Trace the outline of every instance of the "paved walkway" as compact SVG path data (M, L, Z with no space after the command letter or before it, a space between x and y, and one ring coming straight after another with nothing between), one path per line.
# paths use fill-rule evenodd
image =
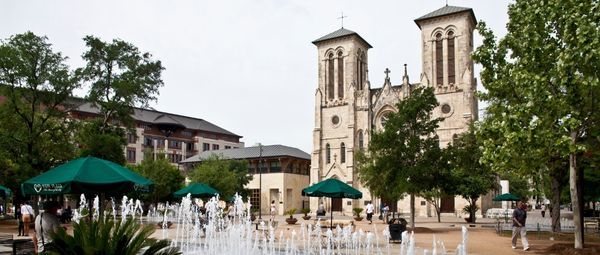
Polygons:
M476 224L467 224L463 219L455 217L442 217L442 222L438 223L436 217L417 217L415 221L416 226L415 233L416 245L418 248L418 254L423 254L423 249L431 250L433 239L440 240L444 242L448 254L453 254L457 246L462 240L461 227L466 225L468 229L468 254L508 254L543 253L546 248L556 242L546 238L536 237L535 233L529 232L531 251L525 252L520 249L511 250L510 235L497 235L495 228L496 219L478 219ZM301 213L295 216L300 221L295 225L288 225L285 221L286 216L276 216L275 220L279 222L278 228L276 229L277 237L281 231L288 236L292 230L299 230L301 222L314 223L314 220L304 221L301 217ZM388 226L374 216L374 221L372 225L365 220L355 223L356 229L380 233ZM0 234L12 234L15 239L26 239L29 237L16 237L17 230L16 221L12 220L2 220L0 223ZM533 211L528 214L528 220L535 220L541 218L540 212ZM390 244L391 254L399 254L399 244ZM334 215L334 219L341 220L351 220L352 217L345 215ZM0 254L11 251L9 247L4 247L0 246ZM156 231L152 237L162 238L162 231ZM387 247L387 240L380 240L379 247ZM174 238L175 227L169 229L169 237ZM402 217L408 220L410 216L404 215ZM519 241L518 248L522 248ZM327 220L322 223L327 225ZM269 220L268 216L263 219Z

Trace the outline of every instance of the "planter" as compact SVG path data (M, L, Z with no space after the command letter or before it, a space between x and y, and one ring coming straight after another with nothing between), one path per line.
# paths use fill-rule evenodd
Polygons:
M354 217L354 220L357 221L362 221L363 219L363 217L359 217L361 216L357 217Z
M311 218L311 216L303 216L302 218L305 220L310 220Z
M286 218L286 220L285 220L287 223L291 225L295 224L298 220L295 218Z
M157 222L157 228L162 229L163 225L163 222L159 222L158 224ZM167 229L171 227L173 223L169 221L168 221L166 225L167 225Z

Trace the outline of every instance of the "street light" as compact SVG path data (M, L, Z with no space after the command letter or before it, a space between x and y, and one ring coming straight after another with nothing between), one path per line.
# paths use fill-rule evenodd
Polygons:
M259 150L259 160L258 164L259 172L259 220L262 220L262 168L261 164L262 158L262 144L260 143L258 144Z

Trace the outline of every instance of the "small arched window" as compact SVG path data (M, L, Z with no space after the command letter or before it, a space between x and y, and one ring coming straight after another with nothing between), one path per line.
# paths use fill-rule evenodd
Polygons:
M455 38L454 33L455 32L452 31L448 32L448 39L447 44L448 50L447 54L448 58L447 61L448 83L451 84L455 84Z
M454 141L452 141L455 146L458 142L458 135L457 134L453 134L452 139Z
M331 161L331 149L329 144L326 144L326 162L328 165Z
M330 53L328 57L328 90L327 88L328 99L334 99L334 74L334 54L332 53Z
M339 98L343 98L344 96L344 65L343 52L339 51L341 52L338 52L338 96Z
M443 85L443 49L442 36L441 32L436 34L435 45L435 57L436 77L436 84L439 85Z
M340 157L341 163L345 163L346 161L346 152L345 154L346 148L344 143L341 143L340 150Z
M364 146L364 139L362 130L359 130L358 135L358 146L359 150L363 150Z

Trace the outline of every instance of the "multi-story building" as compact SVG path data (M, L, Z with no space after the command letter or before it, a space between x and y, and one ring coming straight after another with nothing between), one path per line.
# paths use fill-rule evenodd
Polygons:
M244 143L240 141L240 136L202 119L175 114L139 108L134 108L133 117L135 121L135 133L127 133L127 145L124 151L128 162L134 164L140 163L144 158L145 152L149 152L153 157L164 154L174 165L185 159L198 154L203 151L239 148L244 147ZM88 102L83 102L74 109L70 111L70 116L75 119L84 120L97 117L99 113L99 109Z
M301 190L309 186L310 172L310 155L296 148L280 145L265 145L234 149L222 150L206 151L182 161L181 163L187 171L204 160L214 155L229 159L244 160L248 161L248 168L249 174L253 175L253 179L244 187L250 190L250 202L253 208L261 208L262 214L269 214L270 205L272 201L275 201L278 215L282 215L284 211L294 208L298 209L308 207L308 197L301 197Z

